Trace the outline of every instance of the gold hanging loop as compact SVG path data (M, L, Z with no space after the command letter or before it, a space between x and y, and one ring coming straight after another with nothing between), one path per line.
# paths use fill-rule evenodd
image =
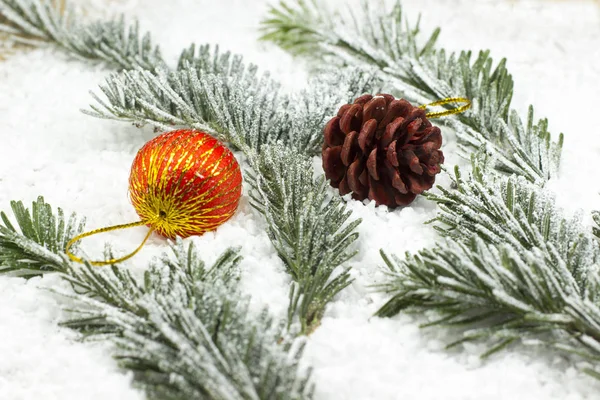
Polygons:
M76 256L69 251L73 244L87 237L102 233L125 229L140 226L147 225L148 221L138 221L138 222L102 228L90 231L77 236L68 242L65 251L68 256L72 261L80 263L84 262L82 258ZM90 264L94 266L105 266L122 262L129 259L138 253L142 248L154 230L155 228L151 227L141 244L131 253L120 258L117 258L104 261L89 261Z
M448 104L453 103L463 103L464 105L456 108L444 111L434 112L430 112L426 114L426 117L431 119L438 118L450 115L459 114L464 112L471 108L472 104L470 100L466 98L460 97L453 97L444 99L431 103L419 106L419 108L426 110L429 107L439 106Z

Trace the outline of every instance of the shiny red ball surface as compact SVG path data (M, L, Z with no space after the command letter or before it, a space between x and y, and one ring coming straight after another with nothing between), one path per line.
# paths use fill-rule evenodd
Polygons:
M230 150L219 141L206 133L192 130L179 130L162 134L145 144L139 151L133 162L129 182L129 195L138 215L160 234L169 238L199 235L215 229L233 216L238 207L242 191L242 176L239 164Z

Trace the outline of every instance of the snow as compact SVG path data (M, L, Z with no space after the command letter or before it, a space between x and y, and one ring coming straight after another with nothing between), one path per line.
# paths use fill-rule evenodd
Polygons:
M571 364L556 354L516 348L503 351L483 363L479 358L486 345L472 343L448 352L443 346L454 338L445 329L419 329L423 316L402 315L389 320L371 317L386 298L371 291L370 286L382 278L379 248L398 255L434 244L437 239L431 227L422 225L435 214L435 206L421 198L409 208L393 211L351 201L352 213L365 221L360 227L359 255L351 262L354 281L329 307L320 327L310 336L305 361L313 366L318 399L574 399L598 398L600 383L577 372ZM152 129L140 129L120 123L90 118L79 111L92 101L87 91L94 90L111 71L71 59L49 48L13 56L0 64L0 144L0 210L8 210L10 199L21 199L29 203L41 194L51 204L87 217L89 229L137 220L126 195L129 168L137 149L154 136ZM514 106L524 115L529 104L535 104L537 115L550 117L550 131L566 133L561 176L549 184L560 204L570 212L600 208L600 180L596 176L594 162L600 154L600 137L594 124L600 76L600 4L592 2L532 0L524 1L423 0L404 3L411 18L422 12L424 30L442 26L441 44L448 49L491 49L495 58L507 57L515 80ZM72 332L57 325L64 316L58 300L45 289L62 284L54 276L29 280L0 277L0 399L141 399L144 395L132 387L130 376L119 371L104 344L79 343ZM140 18L142 30L150 30L171 62L188 43L219 43L222 49L242 53L249 60L272 72L290 87L300 88L307 83L303 65L276 48L257 42L256 24L265 10L265 0L180 0L112 1L112 10ZM193 239L209 264L229 245L242 246L242 289L251 296L255 309L267 305L274 314L285 315L289 280L264 231L264 221L249 205L245 195L238 214L216 232ZM118 253L134 249L145 235L144 227L114 232L87 239L83 245L92 256L100 256L105 242L111 242ZM166 242L154 235L142 252L130 262L132 270L142 270L154 256L166 250ZM449 165L456 162L454 137L447 133L444 148ZM107 12L103 1L94 0L94 13Z
M26 400L38 398L53 400L84 398L93 400L108 399L140 400L145 397L131 388L130 377L118 372L116 364L107 356L107 345L75 342L76 334L57 326L57 320L60 316L60 302L46 291L37 289L41 284L41 279L36 278L28 283L19 279L0 279L0 400ZM44 285L49 286L59 285L58 277L44 278Z

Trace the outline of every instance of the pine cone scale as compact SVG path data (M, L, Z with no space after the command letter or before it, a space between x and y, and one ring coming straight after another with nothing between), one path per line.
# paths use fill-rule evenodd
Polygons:
M366 191L366 187L361 183L360 178L361 175L364 171L364 166L360 159L356 159L350 166L347 173L347 179L348 185L352 192L354 192L360 195L364 195Z
M404 153L405 158L408 162L408 166L411 171L417 174L421 175L423 172L423 170L420 164L420 160L412 150L406 150Z
M375 98L367 103L365 105L363 109L363 116L364 120L369 120L374 119L380 122L386 116L387 112L387 106L385 98L379 97L380 98Z
M341 153L341 146L334 147L328 148L323 152L323 165L326 165L325 172L327 177L333 182L339 182L343 177L345 173L345 168L342 162L340 157Z
M370 189L368 195L370 200L371 199L378 199L374 201L380 201L385 204L386 202L390 203L389 195L384 186L379 183L380 182L375 181L371 181L370 184Z
M398 167L400 164L398 157L398 154L396 149L397 147L397 141L393 141L388 148L386 156L387 156L387 161L394 167Z
M351 131L346 137L342 146L341 159L344 165L348 166L354 161L357 151L358 137L358 133L355 131Z
M408 189L405 184L400 175L400 174L397 169L387 162L386 163L387 170L392 179L392 186L397 189L400 193L404 194L408 194Z
M431 133L422 139L424 148L429 151L436 150L440 149L442 144L442 138L440 129L436 127L431 127Z
M342 131L346 134L354 130L359 131L362 125L362 108L360 104L355 104L351 107L350 107L342 117L340 121L340 127Z
M421 118L417 118L408 124L406 128L408 136L411 138L419 135L417 135L422 125L422 121Z
M345 195L349 193L351 193L351 189L349 187L346 179L344 178L339 184L338 188L340 195L344 196Z
M409 205L418 195L431 188L444 160L443 154L440 150L442 143L441 131L427 120L425 111L412 105L403 99L396 100L393 96L384 94L373 97L369 95L361 96L354 103L341 106L337 116L327 123L324 131L325 141L323 148L323 165L326 175L332 186L338 188L341 195L352 192L355 199L362 200L368 198L380 205L384 204L390 207Z
M369 119L363 126L360 132L359 137L359 143L360 149L364 152L370 147L372 143L376 133L377 127L377 120L373 119Z
M376 148L371 151L371 152L367 160L367 168L371 177L376 180L379 180L379 177L377 161L377 150Z
M403 102L403 100L394 100L389 105L387 114L381 121L379 127L382 128L386 126L399 117L403 116L408 114L403 110L407 110L406 105L410 106L409 102Z
M384 134L382 135L380 139L379 146L381 148L387 148L397 134L398 129L398 125L394 123L392 123L386 127Z
M360 97L355 100L354 104L358 104L363 105L372 99L373 99L373 96L368 94L367 94Z
M327 123L326 128L325 126L324 133L325 145L329 147L337 146L343 144L344 140L344 136L345 136L340 127L340 117L335 117Z
M337 116L340 118L353 106L350 104L345 104L347 105L342 106L338 112Z

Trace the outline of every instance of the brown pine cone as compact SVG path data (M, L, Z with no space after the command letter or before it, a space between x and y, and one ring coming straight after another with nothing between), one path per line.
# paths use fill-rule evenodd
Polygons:
M325 142L323 148L323 168L333 187L338 188L341 196L353 191L353 198L359 200L369 199L375 201L377 205L386 205L391 208L408 205L420 194L432 187L444 161L443 153L439 150L442 144L441 130L429 122L423 109L413 106L404 99L397 100L390 94L382 94L376 96L366 95L359 97L354 103L342 106L337 116L327 123L324 132Z

